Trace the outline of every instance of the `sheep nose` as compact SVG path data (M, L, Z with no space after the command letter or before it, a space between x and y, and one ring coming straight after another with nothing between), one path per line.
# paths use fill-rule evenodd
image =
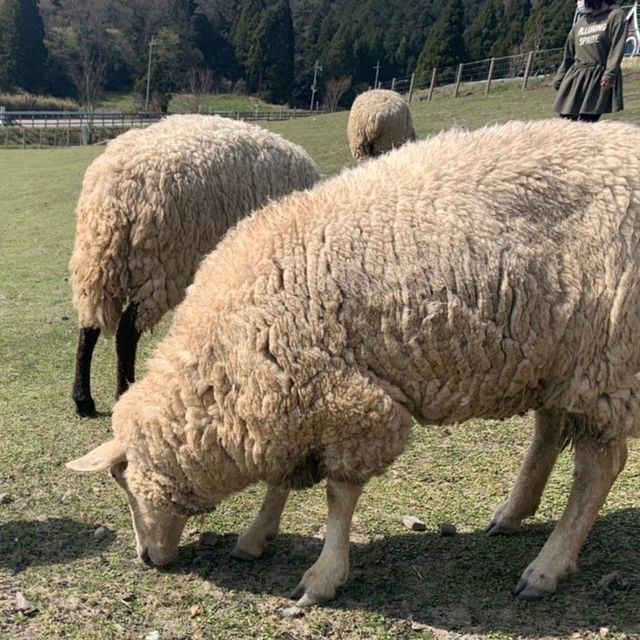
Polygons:
M140 555L140 559L148 566L151 566L152 564L147 548L144 548L144 549Z

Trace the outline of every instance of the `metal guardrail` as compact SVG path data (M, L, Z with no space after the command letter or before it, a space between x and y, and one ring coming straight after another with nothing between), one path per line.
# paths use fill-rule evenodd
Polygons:
M156 113L94 112L93 114L81 112L65 111L6 111L0 107L0 126L12 126L36 128L76 128L85 126L94 127L116 127L127 128L147 126L163 118L164 114ZM252 121L279 121L293 118L306 117L318 113L298 109L288 110L283 109L276 111L209 111L205 113L239 120Z

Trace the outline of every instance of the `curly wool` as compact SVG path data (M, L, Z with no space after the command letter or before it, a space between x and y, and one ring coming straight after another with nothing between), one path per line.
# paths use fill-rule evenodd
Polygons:
M377 89L362 93L354 101L350 111L347 128L347 135L352 156L357 162L384 154L393 148L398 147L406 142L415 140L416 136L409 107L405 100L395 91Z
M109 143L104 153L93 162L86 171L78 204L75 243L70 265L74 304L78 312L80 327L100 328L107 336L113 335L126 302L137 303L136 329L143 331L153 327L167 311L180 302L201 260L240 218L274 198L311 186L321 178L315 163L301 147L257 126L213 116L175 115L145 129L128 131Z
M414 418L423 423L449 424L473 418L502 418L534 409L557 408L582 416L590 434L604 441L619 435L639 436L638 372L640 367L640 128L614 123L592 126L558 120L531 123L515 122L471 132L451 131L424 142L412 144L342 174L308 192L291 195L242 221L202 264L169 333L150 362L147 377L132 387L116 405L113 418L115 437L124 443L136 474L129 478L133 491L156 503L191 513L209 510L227 494L255 481L291 484L308 468L332 478L361 482L383 471L405 447ZM584 162L587 150L598 162Z

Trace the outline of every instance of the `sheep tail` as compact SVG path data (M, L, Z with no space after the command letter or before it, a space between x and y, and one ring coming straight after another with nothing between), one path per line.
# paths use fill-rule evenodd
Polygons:
M74 306L78 312L80 328L99 328L107 338L115 333L129 290L129 271L127 261L129 242L129 223L126 216L120 211L115 203L103 202L96 206L82 201L85 197L84 191L77 209L77 223L75 245L70 261L71 283Z

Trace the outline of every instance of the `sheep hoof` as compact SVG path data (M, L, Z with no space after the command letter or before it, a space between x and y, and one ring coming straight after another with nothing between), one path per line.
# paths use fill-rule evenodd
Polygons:
M317 596L310 591L306 591L303 583L301 582L292 592L289 597L292 599L297 599L295 606L301 609L308 608L312 606L320 604L327 600Z
M535 600L540 599L549 594L550 592L544 590L530 585L525 579L521 579L517 584L514 590L514 594L521 600Z
M90 397L86 398L74 398L76 406L76 412L79 417L96 417L97 413L93 399Z
M502 523L493 519L485 529L485 534L489 536L506 535L514 535L519 533L519 528Z
M254 561L258 559L261 555L256 555L249 552L236 546L231 552L231 556L236 559L244 561Z

